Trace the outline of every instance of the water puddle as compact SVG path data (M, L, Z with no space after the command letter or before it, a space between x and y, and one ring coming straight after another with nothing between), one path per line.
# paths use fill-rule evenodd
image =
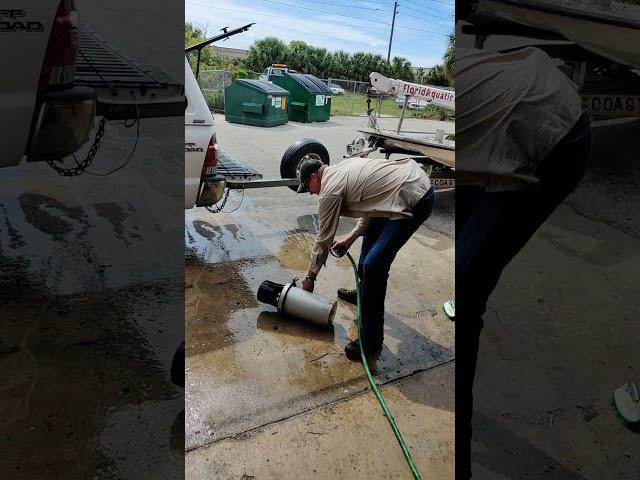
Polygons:
M153 441L153 452L168 452L172 421L179 412L175 400L181 393L169 382L167 365L181 338L175 333L181 325L173 315L171 290L159 284L141 284L122 290L108 290L87 295L52 296L22 271L11 277L13 288L2 289L8 295L0 308L0 317L5 320L0 326L0 362L9 362L13 372L11 380L4 385L0 407L3 431L12 438L11 448L24 449L24 442L46 445L51 436L62 439L58 446L43 448L25 464L18 464L24 478L40 478L42 465L48 465L47 472L67 471L71 463L80 476L92 478L97 474L107 478L121 478L131 471L126 455L132 444L143 445ZM142 463L136 456L136 469L150 471L171 469L165 459L155 456ZM159 419L167 424L151 432L150 423ZM167 306L158 308L157 297L166 298ZM109 431L119 430L122 435L110 436ZM108 437L108 446L99 441ZM135 410L135 415L121 413ZM84 460L78 464L78 455Z
M332 327L324 328L278 313L275 307L257 302L256 295L260 284L266 280L284 284L305 276L318 227L317 214L299 214L300 208L294 207L269 216L243 212L231 215L186 217L185 238L187 246L185 278L187 349L186 410L185 419L186 445L189 449L323 403L346 397L366 387L366 382L361 365L347 360L343 350L345 345L357 337L356 308L340 301ZM449 332L442 333L437 325L429 325L434 312L424 307L413 278L401 273L408 267L422 268L424 247L416 242L412 252L398 256L402 265L389 281L399 293L392 295L386 304L385 347L379 359L371 362L371 368L384 381L449 361L453 358ZM337 287L353 287L353 272L349 260L330 257L316 284L316 293L335 300ZM349 232L355 224L355 219L342 219L337 235ZM438 243L437 239L424 237L428 245ZM446 340L444 344L428 337L435 332L434 338Z

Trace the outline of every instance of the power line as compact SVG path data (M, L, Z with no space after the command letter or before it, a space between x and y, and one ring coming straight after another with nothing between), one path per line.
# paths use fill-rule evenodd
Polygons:
M198 3L191 2L187 1L186 3L192 5L210 9L231 12L237 13L241 13L258 16L265 17L277 18L281 19L284 17L281 15L273 15L261 13L242 10L221 8L216 6ZM347 26L347 24L313 19L313 21L317 23L321 23L330 25ZM332 15L339 16L343 15L334 14ZM369 22L371 20L362 19ZM380 21L375 23L381 23Z
M386 5L390 7L391 7L393 2L392 3L386 2L375 1L363 0L355 0L361 3L369 3ZM351 4L350 7L361 8L356 5ZM303 1L305 0L301 0Z
M273 0L261 0L267 2L287 6L300 9L323 13L329 13L334 16L354 19L386 26L390 26L390 23L383 22L362 18L328 12L322 10L312 9L284 3L272 1ZM239 13L243 13L251 15L256 15L268 17L282 18L282 15L273 15L237 10L228 9L207 5L190 2L186 2L190 4L222 11L229 11ZM438 32L401 25L397 25L396 28L401 28L428 33L445 37L448 35ZM322 21L323 20L312 19L314 22L335 25L345 26L345 24L339 24L341 23Z
M336 16L355 19L388 26L391 26L391 24L384 22L367 19L361 17L357 17L329 12L322 10L313 9L285 3L274 1L276 0L260 0L265 2L270 3L287 6L300 9L322 13L327 13ZM419 31L444 36L446 37L447 35L440 32L436 32L428 30L411 27L407 26L399 25L396 27Z
M396 25L396 28L402 28L411 30L424 32L434 34L445 37L448 37L448 34L444 34L440 32L436 32L428 30L413 27L401 25Z
M379 22L362 18L360 17L355 17L346 15L338 14L325 10L320 10L296 5L287 3L284 3L272 0L261 0L261 1L274 4L286 6L316 12L333 15L362 20L365 21L369 21L375 23L383 23ZM329 4L323 3L327 6ZM345 4L341 6L346 6Z
M430 11L427 15L432 16L439 18L450 21L453 21L454 17L454 16L453 12L450 16L445 16L445 14L439 15L435 13ZM414 8L412 8L403 4L400 4L399 7L404 9L408 9L420 14L424 16L427 13L423 10L418 10Z
M344 4L328 3L323 1L313 0L297 0L300 1L325 5L348 7L352 8L355 5L351 4ZM378 11L389 12L392 10L388 10L379 8L364 7L358 6L356 8L359 10L373 10ZM383 3L385 5L390 5L386 3ZM377 3L381 3L383 2L375 2ZM331 12L326 12L329 13Z
M368 3L381 4L390 6L392 5L388 2L373 1L365 0L355 0L363 3Z
M455 6L455 3L450 2L443 0L424 0L426 1L439 3L451 6ZM419 3L415 0L404 0L406 1L410 1L415 4L422 7L427 7L428 5L423 4Z
M416 20L427 23L433 23L436 25L444 26L450 28L448 29L453 29L453 22L447 24L443 23L440 23L432 19L427 20L420 18L416 18L415 14L410 14L402 12L398 12L399 13L397 14L404 15L413 19Z

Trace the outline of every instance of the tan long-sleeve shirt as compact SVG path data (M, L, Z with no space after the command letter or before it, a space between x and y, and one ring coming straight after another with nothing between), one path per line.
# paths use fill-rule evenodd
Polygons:
M535 171L539 163L571 129L582 115L582 101L572 83L557 67L554 61L545 53L537 48L528 47L506 53L471 49L458 49L456 55L456 140L458 148L456 152L456 182L458 186L467 184L482 185L489 191L496 191L535 187L538 182Z
M425 171L412 159L395 160L352 158L327 167L323 170L319 198L319 233L312 252L309 270L317 274L325 263L336 232L340 215L359 218L354 233L358 236L362 235L367 227L369 217L386 217L392 219L411 218L411 208L426 194L430 187L430 180Z

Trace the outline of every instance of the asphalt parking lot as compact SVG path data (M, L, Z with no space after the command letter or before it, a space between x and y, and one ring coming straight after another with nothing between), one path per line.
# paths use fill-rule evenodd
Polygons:
M290 122L281 126L270 128L261 128L225 122L223 114L215 114L214 118L218 140L221 147L264 175L264 179L280 179L280 160L286 149L297 140L303 138L312 138L318 140L327 148L332 163L339 162L345 153L345 146L358 136L363 135L357 130L366 127L367 117L332 116L328 122L309 124ZM455 195L453 191L438 193L436 209L425 225L453 239L454 233L454 225ZM408 132L421 132L432 133L442 128L447 133L455 133L455 123L429 120L405 119L401 130ZM381 118L378 124L383 128L394 129L398 122L398 118ZM291 193L286 189L277 188L271 192L263 190L259 195L272 195L279 196ZM374 152L369 158L385 158L378 152ZM296 201L300 202L308 200L297 197ZM402 158L402 155L395 155L391 158ZM247 197L251 198L253 194L247 191ZM235 200L241 195L234 195Z
M232 213L211 214L202 208L188 211L185 218L186 268L185 284L187 347L186 370L186 467L189 478L344 478L406 478L409 472L393 434L367 385L361 365L348 362L342 349L355 335L355 308L340 301L332 330L323 330L279 315L274 307L256 302L257 288L264 279L284 283L305 273L317 226L317 199L280 187L234 193L224 210ZM391 271L386 305L385 348L373 368L418 466L435 478L450 478L453 474L454 326L442 313L440 304L453 295L453 194L438 195L436 210L399 254ZM216 129L220 146L262 173L265 178L279 178L279 164L283 151L298 138L316 138L326 146L334 163L367 120L355 117L333 117L329 123L305 125L295 123L268 129L229 124L216 115ZM353 273L347 259L330 259L317 280L316 291L334 299L336 287L353 285ZM436 123L405 122L405 128L427 131ZM354 220L342 219L339 233L351 228ZM351 248L357 259L359 242Z

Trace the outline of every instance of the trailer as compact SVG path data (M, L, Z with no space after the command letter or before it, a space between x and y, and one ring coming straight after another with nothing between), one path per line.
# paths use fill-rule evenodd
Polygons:
M365 157L376 151L380 151L388 158L393 154L402 154L410 156L423 165L436 189L451 189L455 187L455 140L448 137L443 129L439 129L434 132L411 132L401 131L405 114L409 106L409 100L414 99L427 105L436 105L455 111L455 90L418 84L395 79L390 79L379 73L374 72L369 75L373 93L368 99L369 120L367 128L357 130L364 135L355 138L346 148L344 158ZM401 114L395 130L383 129L378 125L379 109L371 109L371 97L380 99L380 94L388 94L404 97Z
M369 108L369 127L357 130L365 135L356 138L348 145L346 158L356 156L365 157L378 149L388 157L392 154L398 153L410 156L423 165L432 180L432 183L438 190L455 188L455 141L447 137L443 129L430 133L403 132L401 128L410 97L419 101L455 110L455 90L417 84L388 78L374 71L370 76L372 91L385 94L404 95L404 102L397 129L393 132L379 127L373 110ZM219 154L217 174L225 178L226 189L247 189L281 187L288 187L295 191L299 183L297 177L300 161L310 158L318 159L328 165L330 161L329 155L324 145L314 139L300 139L289 147L281 159L280 171L281 179L264 179L263 175L226 152ZM190 49L201 48L212 41L210 40ZM283 65L273 65L279 69L287 68ZM271 73L272 67L266 69Z
M376 110L370 108L371 97L368 99L369 107L369 127L357 130L364 135L357 137L346 148L348 153L342 158L365 157L378 150L388 158L393 154L402 154L410 157L422 164L429 175L435 188L441 191L449 190L455 188L455 141L447 137L444 131L439 129L435 132L406 132L401 129L409 98L417 98L421 101L455 110L455 90L411 83L388 78L374 71L370 76L373 92L386 94L403 95L405 99L398 126L394 131L380 128L377 121ZM329 164L330 160L327 150L320 142L312 139L301 139L290 146L282 157L280 168L281 179L263 179L261 174L227 154L221 156L218 173L226 178L226 187L233 189L243 189L281 187L285 186L295 190L298 185L297 175L300 162L305 159L310 158L321 160L324 164Z
M512 36L529 39L529 45L543 50L550 56L562 62L559 68L578 86L584 107L596 121L640 117L640 77L636 71L640 66L640 57L637 46L640 39L640 5L606 2L588 4L566 0L560 2L547 0L471 0L466 3L468 8L462 9L459 20L468 22L462 26L461 33L473 36L475 48L483 49L488 38L492 36Z

